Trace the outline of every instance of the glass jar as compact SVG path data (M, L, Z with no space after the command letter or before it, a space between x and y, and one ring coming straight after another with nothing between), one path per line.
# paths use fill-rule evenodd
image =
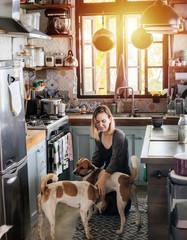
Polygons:
M54 55L50 53L47 53L45 59L45 65L48 67L54 67Z
M33 59L31 55L30 57L30 52L29 52L25 50L24 52L21 52L22 57L23 55L24 61L24 67L31 68L33 67Z
M63 60L64 56L63 58L64 54L62 53L59 53L55 54L55 66L58 67L63 66Z
M30 56L32 56L33 62L33 67L37 66L36 65L35 60L35 45L29 44L27 45L25 45L25 46L28 52L29 51L30 52Z
M40 66L40 67L44 66L44 51L43 47L35 47L35 61L34 61L36 66Z

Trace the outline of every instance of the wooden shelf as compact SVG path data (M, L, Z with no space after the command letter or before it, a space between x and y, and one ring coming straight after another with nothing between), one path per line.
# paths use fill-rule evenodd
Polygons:
M187 4L187 0L168 0L168 3L171 4Z
M32 3L30 4L20 4L20 8L25 9L31 9L29 10L38 9L43 9L54 8L56 9L59 8L57 9L62 8L74 8L74 5L72 4L42 4Z
M62 34L60 35L49 35L50 37L55 38L70 38L75 37L73 35L69 35L65 34L64 35Z
M48 69L63 70L71 70L77 67L70 66L56 67L49 67L43 66L45 67L41 67L29 68L24 67L24 70L32 70L36 71Z
M186 69L187 67L187 66L169 66L169 68L178 69Z
M175 35L183 35L187 34L187 32L179 32L177 33L173 34Z

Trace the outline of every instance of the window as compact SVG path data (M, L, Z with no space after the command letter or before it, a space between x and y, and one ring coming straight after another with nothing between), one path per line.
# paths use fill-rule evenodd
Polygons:
M134 89L136 95L148 95L150 91L157 90L162 90L167 87L167 37L160 34L153 34L153 43L148 49L142 50L135 48L131 42L131 35L133 31L139 27L140 13L130 14L127 11L128 7L117 6L121 0L111 1L93 0L95 1L84 0L76 10L77 26L77 32L79 32L79 40L77 46L77 55L79 60L78 77L78 97L102 97L107 97L115 95L115 87L120 53L124 54L125 58L126 78L127 76L128 85ZM108 29L114 33L116 37L116 46L109 52L101 52L95 49L92 44L92 35L98 30L102 28L102 15L104 11L104 27ZM103 8L97 8L100 3ZM99 2L106 2L104 5ZM93 6L97 2L96 7ZM137 5L141 3L133 3ZM111 8L107 6L113 6Z

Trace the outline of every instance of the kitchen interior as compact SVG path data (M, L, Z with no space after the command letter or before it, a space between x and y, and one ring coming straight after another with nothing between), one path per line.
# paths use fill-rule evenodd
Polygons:
M181 240L186 239L187 227L187 181L186 128L187 96L187 0L152 1L107 0L1 0L0 7L0 111L1 118L0 143L0 208L0 226L5 224L14 226L1 239L6 240L39 239L37 232L38 215L37 210L37 196L39 192L41 179L49 172L54 172L59 176L59 180L78 180L72 173L80 156L92 160L95 142L90 133L91 120L94 109L101 104L107 105L113 114L116 126L127 135L129 147L129 156L137 155L139 159L139 169L135 181L138 191L138 196L147 200L147 217L148 221L146 239ZM79 239L73 236L79 220L79 211L63 206L63 211L59 205L57 213L56 239ZM129 30L130 36L126 36L127 42L118 36L123 32L114 25L113 18L116 12L121 13L118 20L129 26L134 19L134 15L138 15L136 27ZM161 69L152 77L148 64L149 50L154 45L156 50L151 52L159 64L151 68ZM101 66L104 56L107 67L107 79L104 84L98 79L102 79L101 68L96 68L97 60ZM59 157L55 152L55 146L62 146L67 150L63 157L63 164L58 165ZM166 18L157 16L164 4ZM170 10L175 19L168 23L164 22L169 16ZM46 239L50 238L48 226L45 222ZM124 14L128 16L126 21L120 16ZM153 6L153 12L146 15ZM142 64L140 56L146 63ZM102 84L97 89L98 82ZM129 52L134 54L132 59ZM136 84L133 77L138 79ZM92 17L99 14L99 18ZM140 67L147 69L142 71ZM151 77L155 80L151 83ZM62 145L62 139L66 144ZM103 37L108 36L106 41ZM158 39L154 39L154 34Z

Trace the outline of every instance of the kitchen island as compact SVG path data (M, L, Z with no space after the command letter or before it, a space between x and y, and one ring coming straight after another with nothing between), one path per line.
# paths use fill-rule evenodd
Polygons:
M168 238L167 197L166 181L167 179L168 173L174 166L174 158L173 158L175 154L187 151L187 144L183 144L178 142L177 125L164 125L160 128L155 128L151 125L147 125L141 156L141 163L146 164L146 169L148 188L148 240L167 240Z

